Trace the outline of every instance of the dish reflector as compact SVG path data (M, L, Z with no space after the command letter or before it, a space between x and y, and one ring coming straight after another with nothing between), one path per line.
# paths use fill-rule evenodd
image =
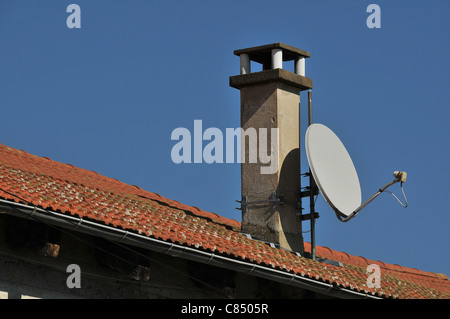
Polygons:
M327 127L321 124L311 124L306 131L305 142L306 152L311 172L318 187L324 198L337 214L343 217L347 217L356 209L361 205L361 190L358 176L353 163L346 149L336 134Z

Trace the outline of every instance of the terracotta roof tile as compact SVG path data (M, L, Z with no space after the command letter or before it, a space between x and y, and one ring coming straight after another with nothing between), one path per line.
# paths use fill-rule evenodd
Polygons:
M99 174L95 172L50 160L8 147L0 144L0 188L17 195L34 204L43 208L68 214L112 226L136 232L162 240L181 244L270 267L357 291L392 298L450 298L450 286L447 276L385 263L351 255L325 247L316 247L316 256L342 262L343 268L305 258L279 248L273 248L266 244L249 238L240 232L240 222L168 199L162 196ZM381 288L367 288L367 265L377 263L381 270ZM0 190L0 198L12 201L18 201L15 197ZM310 251L310 244L305 242L305 250Z

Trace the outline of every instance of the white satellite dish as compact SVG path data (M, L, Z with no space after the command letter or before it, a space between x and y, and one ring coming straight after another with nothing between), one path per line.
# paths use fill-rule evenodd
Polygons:
M361 205L361 190L358 176L352 160L345 147L333 131L324 125L320 124L311 124L306 131L305 142L306 152L311 172L317 186L328 204L332 207L340 221L346 222L352 218L363 208L388 187L397 182L406 182L406 172L394 172L395 180L387 184L365 202Z
M352 160L345 147L335 133L325 126L321 124L311 124L306 133L306 152L312 174L320 191L325 199L335 212L343 217L347 217L356 209L361 205L361 190L358 176Z

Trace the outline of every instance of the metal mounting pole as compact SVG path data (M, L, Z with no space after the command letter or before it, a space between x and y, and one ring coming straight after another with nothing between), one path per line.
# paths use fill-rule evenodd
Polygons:
M311 243L311 257L314 261L316 259L315 238L315 203L314 198L315 188L317 187L314 179L311 173L311 170L309 170L309 177L310 193L309 198L310 196L310 211L311 217L310 221ZM309 127L312 123L312 92L308 90L308 125Z

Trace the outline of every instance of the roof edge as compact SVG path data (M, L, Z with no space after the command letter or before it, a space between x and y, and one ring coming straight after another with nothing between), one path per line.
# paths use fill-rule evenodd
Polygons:
M10 214L20 218L28 218L31 216L38 219L43 219L47 223L68 229L90 234L101 237L108 240L117 241L172 256L186 259L256 276L319 293L338 298L359 299L383 299L375 294L361 292L333 285L319 280L301 276L296 274L249 262L216 254L213 252L209 252L147 236L71 216L34 207L24 204L13 202L4 203L4 200L0 200L0 207L9 210ZM7 207L13 205L20 207L20 208Z

